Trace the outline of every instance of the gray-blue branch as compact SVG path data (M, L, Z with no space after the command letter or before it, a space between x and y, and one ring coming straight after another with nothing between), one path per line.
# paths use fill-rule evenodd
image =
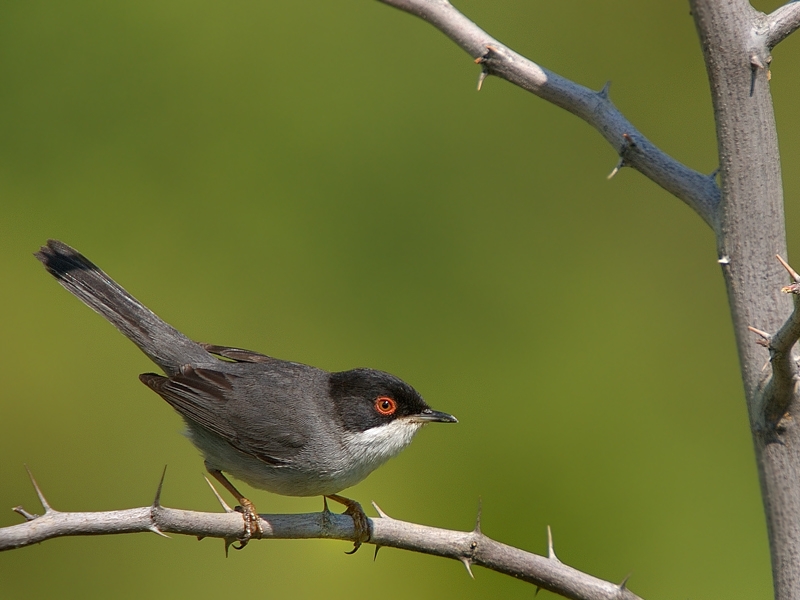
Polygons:
M632 167L683 201L698 213L712 229L716 229L720 191L713 176L700 173L691 169L663 152L638 131L613 104L608 96L608 85L599 91L592 90L551 72L512 50L489 35L445 0L379 0L384 3L419 17L433 25L468 53L483 68L482 77L489 75L500 77L574 114L595 128L611 145L620 157L620 166Z

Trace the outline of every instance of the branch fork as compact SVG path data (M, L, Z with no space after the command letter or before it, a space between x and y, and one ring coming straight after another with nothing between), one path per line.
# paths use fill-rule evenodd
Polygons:
M761 338L755 342L768 349L770 356L769 362L772 366L772 376L763 388L762 393L763 416L767 425L774 429L781 423L785 423L788 409L797 398L797 388L800 375L797 362L792 354L792 349L800 338L800 275L779 255L775 256L790 276L792 283L781 288L781 292L793 294L794 302L794 310L782 327L773 335L751 326L747 328Z

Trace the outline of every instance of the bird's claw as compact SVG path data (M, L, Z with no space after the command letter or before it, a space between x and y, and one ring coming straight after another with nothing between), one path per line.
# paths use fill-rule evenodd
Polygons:
M263 532L261 527L260 518L253 503L245 498L241 498L241 506L237 506L235 510L243 515L243 532L242 537L237 540L240 546L232 546L238 550L243 549L251 539L261 539Z
M345 554L354 554L364 542L368 542L371 536L370 522L359 502L337 495L330 495L326 497L346 506L346 509L343 514L349 515L353 520L354 526L354 549Z

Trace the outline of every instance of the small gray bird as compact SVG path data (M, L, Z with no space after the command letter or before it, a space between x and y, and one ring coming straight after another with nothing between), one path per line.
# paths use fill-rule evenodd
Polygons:
M185 420L188 437L204 456L206 469L239 501L245 522L239 548L262 533L255 506L232 485L223 471L257 488L288 496L323 496L345 505L355 524L355 550L370 537L369 522L359 503L337 493L363 480L368 474L404 449L423 425L432 422L458 422L452 415L432 410L414 388L389 373L362 368L332 373L307 365L273 358L253 351L194 342L155 315L80 253L60 241L50 240L35 255L62 286L108 320L164 371L167 377L150 373L140 375L140 380L166 400Z

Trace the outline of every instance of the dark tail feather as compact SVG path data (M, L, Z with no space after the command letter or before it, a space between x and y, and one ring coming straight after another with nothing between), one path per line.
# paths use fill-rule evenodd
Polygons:
M182 364L207 364L215 361L203 348L162 320L133 297L95 265L71 247L57 240L50 240L35 255L62 286L108 320L169 375L177 374Z

